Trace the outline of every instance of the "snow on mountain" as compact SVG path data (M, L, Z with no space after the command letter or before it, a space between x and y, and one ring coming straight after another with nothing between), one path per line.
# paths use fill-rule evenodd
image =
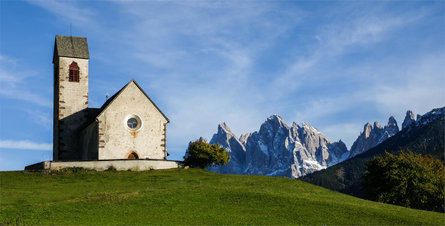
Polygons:
M441 107L443 108L436 108L420 117L418 117L415 123L416 123L416 126L423 125L425 125L437 119L438 118L444 118L445 116L445 107Z
M209 168L210 171L221 173L259 175L279 176L295 178L320 170L344 160L349 154L345 144L341 141L337 142L333 142L318 130L307 123L304 123L300 126L294 122L290 127L285 122L279 115L272 115L263 123L258 131L240 136L239 139L233 134L225 123L219 125L217 133L213 135L210 144L217 143L228 149L230 153L231 159L227 165Z
M227 124L223 123L218 126L218 132L214 134L210 142L212 144L217 143L226 148L230 153L231 159L227 165L207 168L211 171L219 173L259 175L278 176L296 178L324 169L360 154L376 146L399 132L399 127L393 116L389 117L388 122L384 127L377 122L365 124L363 130L353 144L349 152L346 146L341 140L337 142L333 142L316 128L307 123L303 122L301 126L294 122L289 127L279 115L272 115L261 125L259 131L242 135L238 138L229 128ZM408 131L412 128L427 124L439 117L445 117L445 107L434 109L422 116L418 115L415 121L413 112L408 110L402 127Z

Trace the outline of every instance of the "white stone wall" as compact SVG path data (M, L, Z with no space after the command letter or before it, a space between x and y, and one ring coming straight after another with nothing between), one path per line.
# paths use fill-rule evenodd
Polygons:
M59 170L64 168L75 167L81 167L86 169L90 169L100 171L106 170L112 167L118 170L126 170L139 171L155 169L164 169L179 168L183 168L183 163L178 161L158 160L112 160L108 161L76 161L66 162L48 161L39 163L32 165L26 167L25 170L40 170L44 169L49 170Z
M62 119L72 114L80 111L88 107L88 59L83 59L63 57L59 57L59 119ZM69 66L73 61L76 62L79 67L79 82L69 82Z
M85 109L88 107L88 59L83 59L64 57L58 57L55 62L56 77L58 75L58 84L55 84L54 123L54 150L53 159L56 160L81 160L81 146L78 132L86 121L87 113ZM72 62L76 62L79 68L79 82L69 82L69 67Z
M158 110L136 85L134 82L130 82L123 90L98 117L99 123L99 160L110 159L126 159L131 152L136 152L140 159L163 159L166 155L165 138L166 140L165 129L165 124L168 122ZM131 114L137 115L142 120L142 126L139 130L135 132L128 129L126 121Z

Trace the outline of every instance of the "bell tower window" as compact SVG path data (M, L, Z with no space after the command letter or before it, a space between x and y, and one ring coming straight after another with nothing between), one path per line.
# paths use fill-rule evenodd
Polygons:
M79 82L79 68L76 62L73 61L69 67L69 81L72 82Z

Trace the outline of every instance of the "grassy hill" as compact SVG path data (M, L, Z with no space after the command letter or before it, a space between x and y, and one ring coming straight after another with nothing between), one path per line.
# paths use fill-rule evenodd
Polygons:
M58 174L49 174L21 171L0 173L1 185L0 193L1 211L0 224L22 224L43 225L50 224L63 225L108 224L112 225L159 224L313 224L365 224L369 225L382 224L424 224L443 225L445 221L445 214L411 209L364 200L332 191L297 180L260 176L232 175L221 175L198 169L174 169L139 172L108 171L102 172L69 172Z

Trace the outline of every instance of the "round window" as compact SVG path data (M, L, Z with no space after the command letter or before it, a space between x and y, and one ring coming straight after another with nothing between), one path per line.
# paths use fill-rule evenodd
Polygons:
M129 117L128 115L126 122L126 126L132 131L134 131L140 129L142 125L141 119L138 116L134 115L130 115Z
M131 118L127 120L127 126L131 129L136 129L138 125L138 122L136 118Z

